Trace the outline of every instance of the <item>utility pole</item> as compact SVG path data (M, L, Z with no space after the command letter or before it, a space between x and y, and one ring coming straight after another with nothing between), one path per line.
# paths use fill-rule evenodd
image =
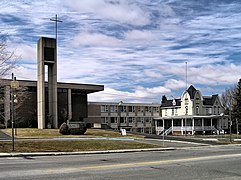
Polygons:
M238 140L239 131L238 124L239 126L238 121L238 119L236 117L236 124L237 134L237 138Z
M12 116L12 123L11 121L12 125L12 151L14 151L14 86L13 88L11 84L11 102ZM14 80L14 75L12 72L12 83Z

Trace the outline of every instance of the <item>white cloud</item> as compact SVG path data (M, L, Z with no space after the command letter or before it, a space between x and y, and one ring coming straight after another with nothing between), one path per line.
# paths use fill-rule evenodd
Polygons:
M147 77L154 78L161 80L163 78L163 74L162 76L161 72L157 71L154 69L148 69L144 70L144 73Z
M100 92L92 94L89 95L89 101L112 101L116 102L120 101L129 102L159 102L160 97L164 94L167 94L171 92L169 89L160 86L160 87L147 88L141 87L137 87L134 92L120 91L110 88L104 88L106 89L102 92Z
M125 33L126 40L130 41L134 40L132 41L148 41L153 40L155 36L154 35L152 32L148 31L132 30L134 31L129 31Z
M170 79L166 81L164 87L169 88L167 89L177 90L183 88L185 88L186 84L185 81L182 80Z
M117 3L111 3L105 0L83 0L79 1L71 0L66 0L65 3L70 7L78 11L83 13L86 12L95 14L103 18L112 20L117 21L121 23L124 23L136 25L145 25L149 23L150 23L149 16L149 14L136 5L132 3L132 4L125 0L117 1L115 2Z
M57 14L64 23L59 23L58 56L58 79L62 81L82 83L98 83L103 84L107 87L105 92L96 93L97 101L104 99L108 100L147 101L152 102L155 98L159 99L162 94L175 94L185 87L185 61L188 62L188 84L200 85L221 92L220 86L227 87L237 82L241 75L240 51L241 43L239 39L241 34L239 22L241 21L240 10L241 2L226 3L223 1L219 3L209 3L206 9L206 3L200 3L196 1L185 1L177 0L167 1L113 0L86 0L76 1L72 0L34 1L4 1L0 2L1 11L0 16L0 31L8 36L12 49L16 49L16 53L22 56L21 68L16 72L20 77L31 79L36 77L36 52L36 45L39 36L54 37L54 23L48 20Z
M121 46L122 42L122 41L110 36L108 36L101 34L82 33L81 33L80 34L75 37L74 36L73 43L76 46L82 45L83 46L103 46L112 47Z
M14 47L16 47L15 53L21 57L21 59L26 60L29 62L36 62L37 56L36 44L35 46L31 46L26 44L21 44L19 45L14 45Z

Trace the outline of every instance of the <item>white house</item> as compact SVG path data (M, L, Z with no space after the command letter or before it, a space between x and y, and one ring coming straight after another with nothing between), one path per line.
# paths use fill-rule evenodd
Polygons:
M190 134L188 135L200 134L204 134L223 133L225 129L228 129L228 119L223 115L224 109L221 103L220 99L218 95L207 96L203 96L199 90L195 89L192 84L182 95L180 99L171 99L161 103L161 110L162 116L154 119L156 122L156 130L157 134L163 133L166 134L172 133L174 135L183 135Z

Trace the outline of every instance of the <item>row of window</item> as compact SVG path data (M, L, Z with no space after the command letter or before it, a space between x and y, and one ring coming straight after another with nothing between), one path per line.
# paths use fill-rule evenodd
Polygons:
M120 118L120 123L127 123L127 121L130 123L136 123L134 122L141 123L152 123L152 118L150 117L144 117L146 118L142 117L110 117L110 121L112 123L117 123L119 118ZM109 118L107 117L101 117L101 123L103 123L108 124L108 120Z
M118 112L118 108L120 112L136 112L137 109L137 112L158 112L160 111L160 107L143 106L125 106L109 105L111 106L107 105L101 105L101 112Z
M207 107L206 109L206 113L207 115L216 114L220 114L221 110L221 109L218 105L218 107L215 106L214 108L210 107ZM178 115L177 110L177 108L173 108L171 109L172 111L171 115L174 116L174 115ZM196 106L195 113L197 115L201 114L200 113L200 109L199 106ZM185 109L186 115L188 115L188 109L187 105ZM168 109L165 109L165 116L167 116L167 113Z

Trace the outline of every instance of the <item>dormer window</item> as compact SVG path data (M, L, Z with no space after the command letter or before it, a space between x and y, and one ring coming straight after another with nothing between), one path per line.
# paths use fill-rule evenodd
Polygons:
M173 99L172 104L174 106L176 106L176 102L175 99Z

